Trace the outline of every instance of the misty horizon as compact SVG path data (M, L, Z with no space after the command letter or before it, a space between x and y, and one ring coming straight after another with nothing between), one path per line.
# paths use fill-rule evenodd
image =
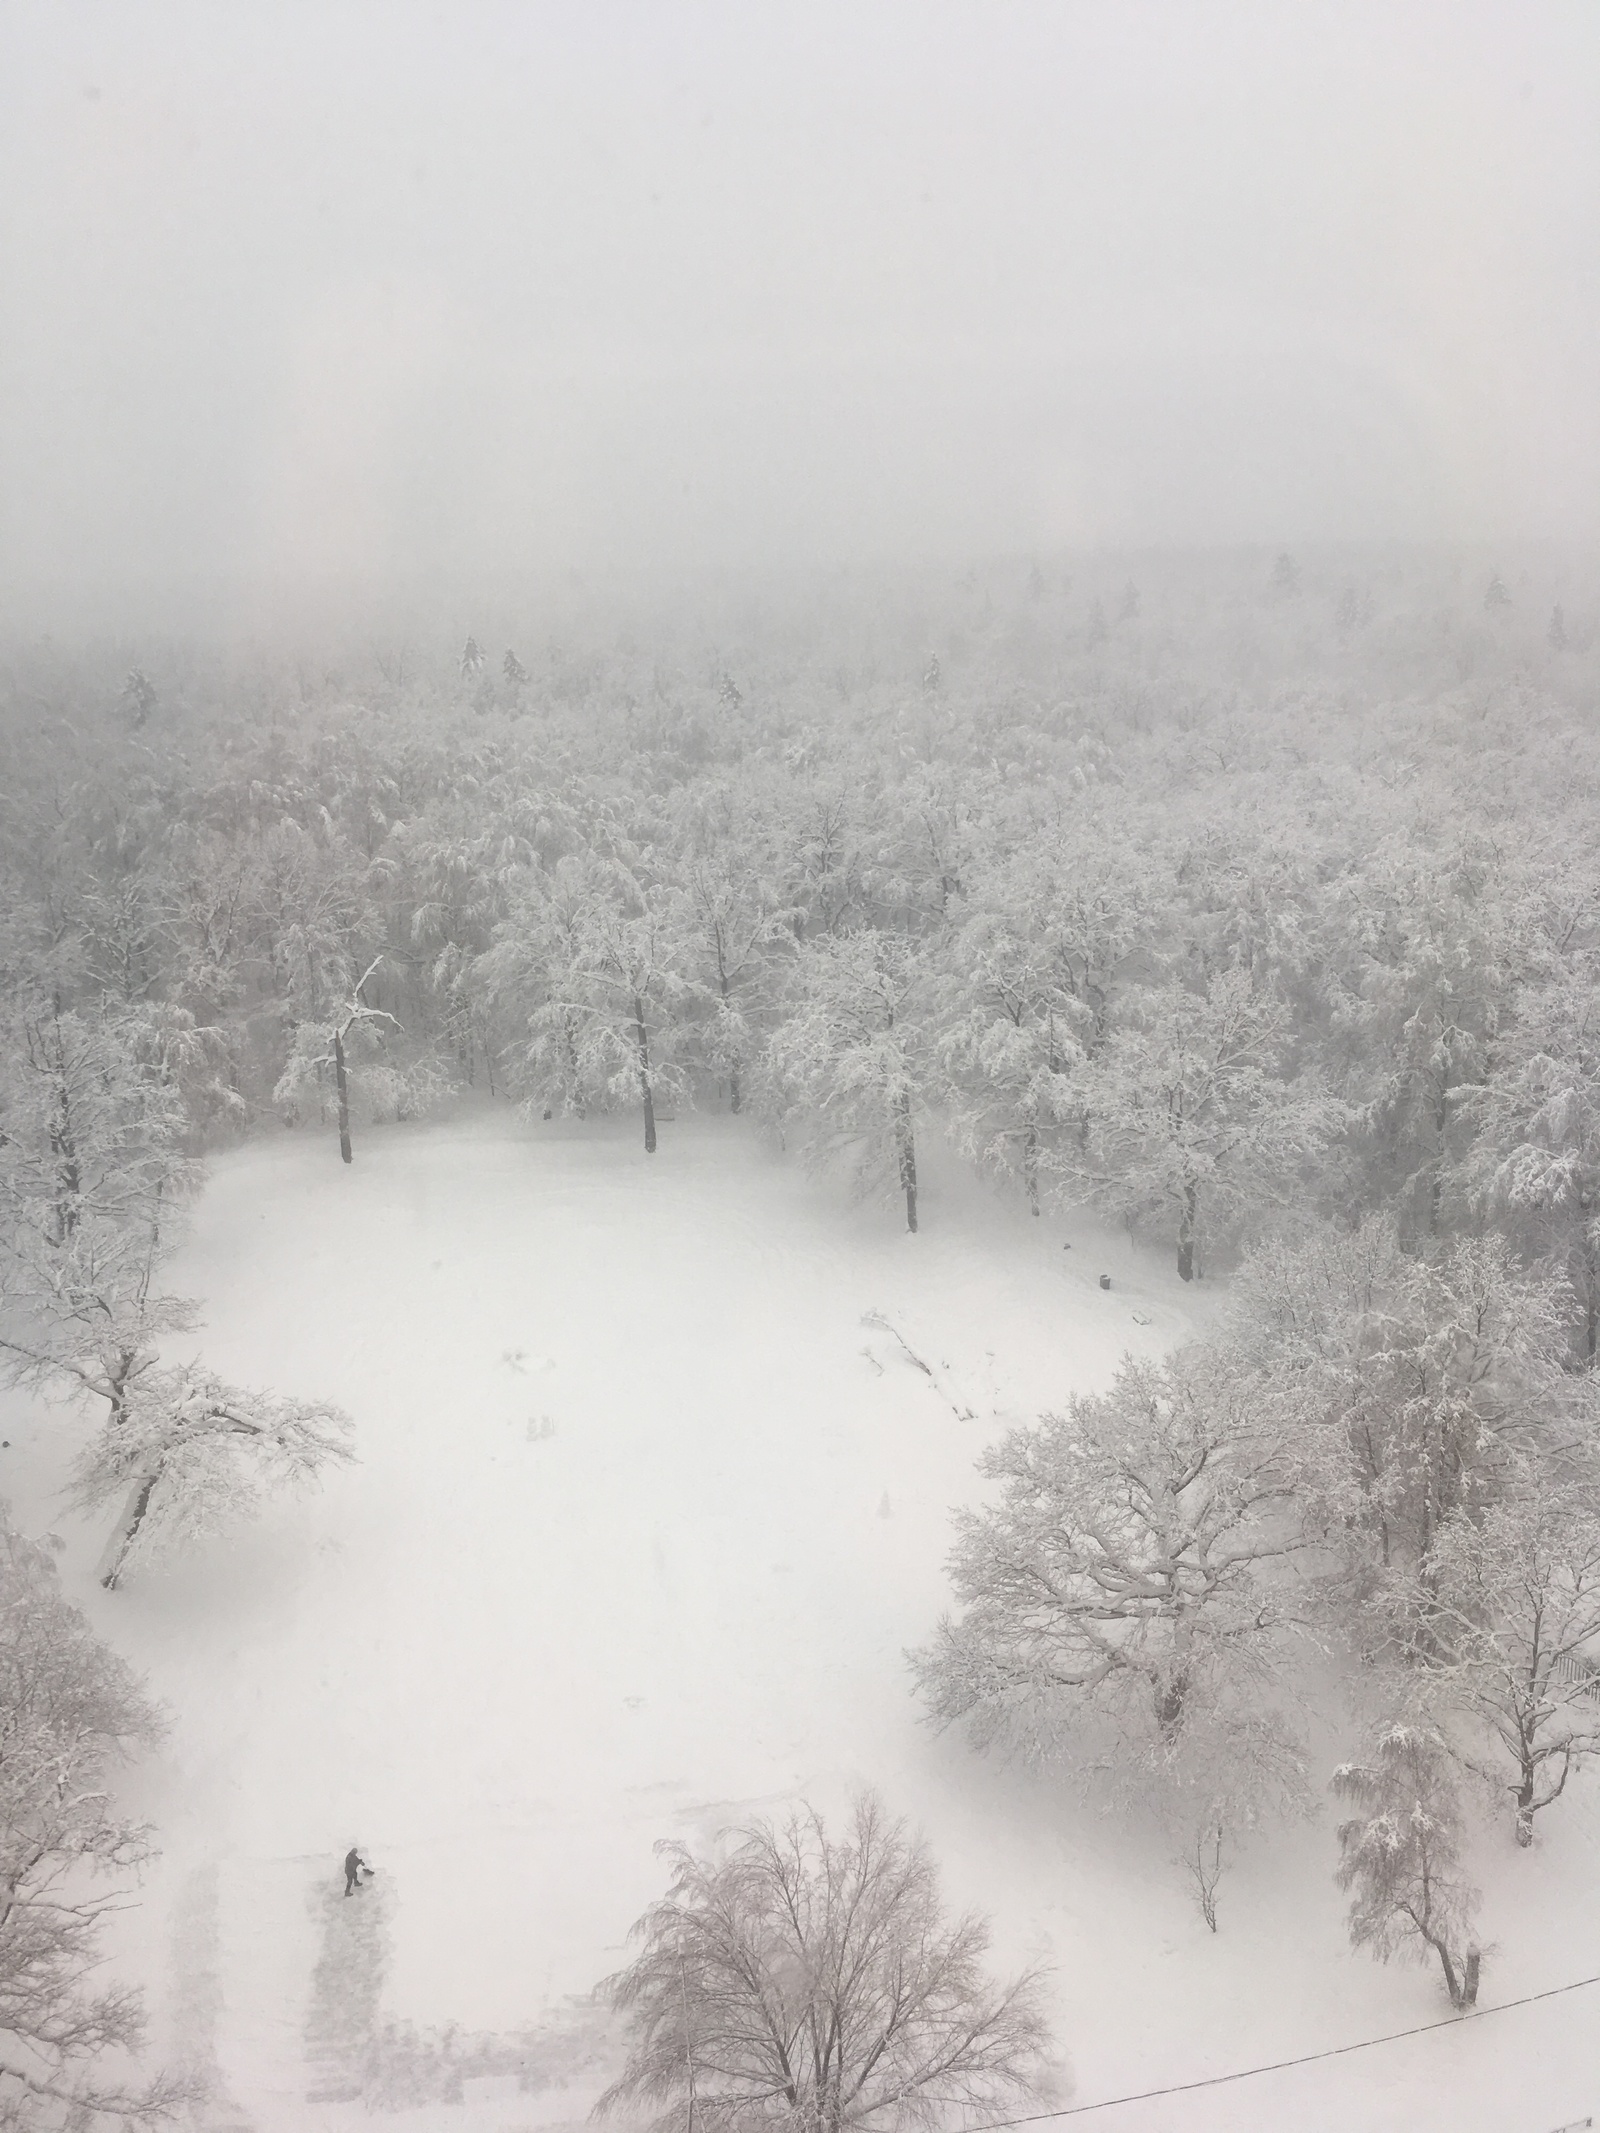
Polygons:
M0 368L0 596L8 626L266 626L352 600L372 612L456 590L822 572L838 567L941 568L980 557L1342 543L1589 543L1600 525L1594 353L1600 342L1600 19L1581 7L1233 8L1203 20L1173 6L742 11L706 6L272 10L268 18L169 5L143 10L13 8L0 38L0 275L8 292Z

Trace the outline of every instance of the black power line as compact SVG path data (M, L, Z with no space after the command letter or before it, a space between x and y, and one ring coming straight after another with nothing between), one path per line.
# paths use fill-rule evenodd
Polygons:
M1454 2015L1397 2032L1218 2075L1119 2096L1000 2121L986 2121L966 2133L1003 2133L1009 2129L1106 2110L1137 2101L1152 2100L1228 2084L1268 2072L1284 2070L1361 2051L1391 2042L1523 2007L1600 1983L1600 1974L1462 2015Z

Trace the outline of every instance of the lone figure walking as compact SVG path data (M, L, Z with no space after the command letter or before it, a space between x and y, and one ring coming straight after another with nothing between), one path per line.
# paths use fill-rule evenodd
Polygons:
M363 1874L370 1877L373 1870L361 1856L358 1849L353 1846L344 1858L345 1886L343 1893L346 1897L361 1885L361 1878Z

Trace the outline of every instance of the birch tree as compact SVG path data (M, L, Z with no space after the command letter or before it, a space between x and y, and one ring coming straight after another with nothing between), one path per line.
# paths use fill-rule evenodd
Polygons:
M1480 1897L1461 1867L1461 1812L1444 1743L1417 1727L1394 1723L1381 1728L1368 1762L1342 1765L1333 1775L1333 1790L1357 1810L1336 1829L1341 1860L1335 1876L1339 1888L1353 1893L1347 1922L1352 1945L1386 1962L1394 1958L1439 1962L1452 2005L1461 2011L1476 2005L1482 1958L1472 1927Z

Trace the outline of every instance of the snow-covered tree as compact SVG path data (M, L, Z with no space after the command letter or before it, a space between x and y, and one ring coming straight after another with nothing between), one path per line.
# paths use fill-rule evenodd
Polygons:
M373 960L345 997L331 1001L323 1017L298 1023L290 1058L274 1091L274 1099L291 1117L304 1108L309 1097L320 1111L326 1079L331 1072L341 1160L352 1163L350 1080L351 1067L362 1051L374 1052L388 1033L400 1028L394 1016L369 1004L362 995L380 964L382 957ZM442 1086L443 1078L435 1069L435 1084ZM388 1070L398 1078L400 1070Z
M1210 1931L1218 1931L1218 1891L1244 1843L1266 1824L1310 1814L1313 1804L1303 1741L1282 1713L1264 1704L1238 1701L1189 1710L1179 1735L1129 1769L1105 1773L1111 1783L1101 1786L1113 1802L1126 1795L1155 1812L1178 1845L1175 1859Z
M986 1510L958 1512L951 1575L964 1612L941 1623L933 1643L913 1656L914 1672L936 1723L964 1722L976 1740L1051 1758L1094 1750L1096 1720L1110 1733L1116 1761L1156 1763L1197 1719L1209 1727L1241 1725L1269 1696L1299 1606L1293 1586L1275 1572L1303 1546L1285 1448L1216 1351L1192 1348L1161 1367L1127 1357L1107 1395L1073 1397L1067 1413L1007 1434L980 1462L980 1472L1002 1485L998 1502Z
M109 1414L75 1461L70 1494L75 1507L93 1511L120 1499L124 1507L101 1564L100 1583L113 1588L132 1558L181 1544L256 1513L263 1489L306 1484L333 1464L351 1459L349 1417L328 1402L308 1402L225 1384L196 1363L168 1367L146 1354L114 1390L86 1371L75 1374L80 1391L106 1399Z
M1054 1168L1053 1147L1063 1128L1085 1120L1082 1063L1103 1039L1112 986L1149 923L1140 870L1101 826L1075 822L1067 829L1051 828L1000 856L971 864L939 960L938 1050L943 1073L942 1100L956 1140L968 1153L1003 1171L1021 1175L1031 1211L1039 1212L1042 1179Z
M692 862L684 878L691 925L699 937L702 959L700 982L710 1009L699 1039L706 1064L728 1086L730 1110L739 1113L760 1039L758 1017L766 999L776 950L793 937L789 913L763 894L758 886L714 862Z
M862 922L871 904L863 815L864 794L832 779L815 775L784 793L785 806L775 834L780 893L783 904L801 914L795 929L811 936L845 930Z
M796 957L786 1017L769 1041L764 1067L768 1105L781 1117L803 1117L810 1126L809 1152L818 1159L844 1155L864 1188L892 1182L904 1198L908 1230L918 1229L916 1134L919 1110L931 1072L926 961L918 943L904 936L865 929L818 935L801 944Z
M133 2086L117 2070L141 2049L145 2023L139 1992L103 1982L102 1929L108 1914L124 1907L133 1878L152 1855L149 1830L119 1813L107 1782L116 1763L160 1739L160 1721L131 1672L61 1593L48 1549L18 1534L0 1505L0 2124L29 2133L152 2125L171 2118L189 2098L185 2084L168 2076Z
M687 900L680 888L622 860L587 851L558 860L553 868L526 875L513 892L512 909L479 969L491 997L523 1012L528 1038L516 1061L531 1104L580 1112L592 1105L634 1101L640 1105L646 1153L657 1150L656 1115L660 1100L689 1093L682 1060L688 1008L701 997L694 969L696 943Z
M1374 1219L1354 1231L1318 1230L1302 1241L1267 1246L1245 1269L1233 1339L1250 1361L1255 1403L1293 1441L1296 1470L1320 1528L1350 1558L1354 1598L1370 1594L1372 1581L1394 1580L1397 1594L1414 1594L1444 1521L1459 1512L1475 1519L1535 1473L1578 1481L1593 1470L1592 1444L1600 1444L1600 1386L1568 1371L1564 1282L1546 1272L1522 1269L1503 1238L1465 1238L1428 1261L1401 1252L1392 1220ZM1424 1617L1414 1623L1426 1645Z
M1178 1272L1185 1281L1194 1277L1198 1247L1210 1227L1226 1228L1249 1210L1282 1202L1309 1173L1342 1119L1342 1107L1305 1077L1291 1078L1286 1069L1293 1033L1288 1006L1238 967L1214 974L1197 990L1175 981L1129 993L1122 1015L1085 1078L1086 1145L1070 1155L1069 1175L1092 1197L1133 1217L1164 1212L1176 1230Z
M159 695L154 685L141 669L134 668L126 675L118 701L118 707L135 731L143 728L158 705Z
M1600 1754L1600 1524L1588 1490L1543 1486L1530 1474L1524 1487L1473 1519L1457 1511L1442 1524L1424 1567L1425 1587L1414 1603L1429 1621L1435 1658L1429 1690L1463 1717L1473 1732L1463 1758L1511 1798L1518 1844L1532 1843L1533 1817L1561 1797L1570 1774Z
M1579 1306L1581 1354L1592 1364L1600 1350L1600 989L1589 972L1574 970L1559 983L1528 989L1517 999L1515 1021L1496 1048L1487 1080L1474 1094L1471 1117L1479 1133L1472 1160L1481 1198L1494 1211L1537 1218L1541 1229L1536 1244L1560 1253Z
M184 1145L186 1121L180 1091L147 1015L113 1006L63 1010L52 1001L25 997L14 1002L0 1030L0 1244L16 1268L26 1261L38 1276L42 1255L59 1252L82 1230L149 1225L193 1183L193 1165Z
M997 1987L984 1976L987 1923L973 1914L946 1920L930 1851L869 1794L858 1798L847 1835L834 1838L814 1811L738 1830L720 1858L704 1859L678 1843L660 1846L672 1866L672 1886L633 1929L641 1951L605 1988L629 2026L629 2051L623 2075L600 2099L601 2113L644 2108L653 2133L725 2133L776 2120L817 2133L895 2133L903 2127L956 2127L1015 2102L1048 2095L1055 2086L1039 1974L1031 1971Z
M1370 1762L1342 1765L1333 1776L1333 1789L1357 1811L1338 1826L1338 1887L1354 1893L1348 1917L1351 1942L1385 1962L1396 1956L1425 1962L1437 1957L1453 2006L1463 2010L1476 2004L1482 1957L1471 1927L1480 1897L1461 1869L1461 1814L1445 1743L1417 1727L1391 1723L1379 1731Z
M1539 902L1487 838L1464 836L1438 849L1422 841L1414 824L1389 837L1338 885L1325 938L1333 1047L1347 1063L1343 1077L1387 1201L1401 1205L1407 1234L1434 1237L1451 1207L1458 1163L1465 1152L1463 1111L1485 1074L1490 1047L1517 990L1536 969Z
M255 923L276 998L285 1040L281 1055L292 1089L305 1091L305 1060L331 1050L328 1033L355 992L358 975L372 964L381 936L381 921L373 899L369 864L322 808L315 835L293 820L279 822L261 843L253 890Z

